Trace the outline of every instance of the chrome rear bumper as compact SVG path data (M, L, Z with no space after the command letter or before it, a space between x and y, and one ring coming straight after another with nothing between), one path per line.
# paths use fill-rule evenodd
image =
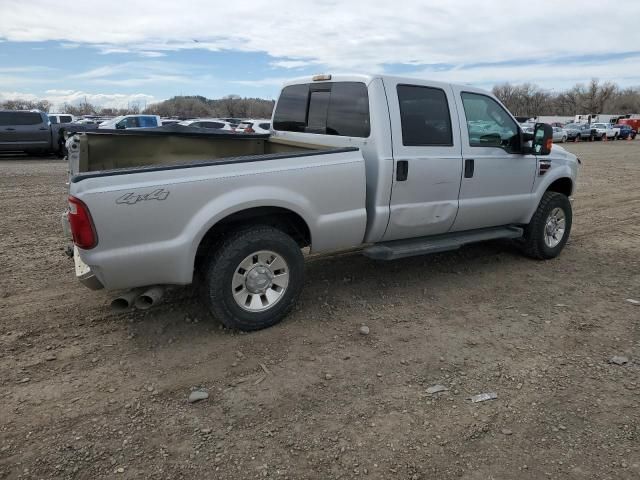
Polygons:
M77 279L84 285L88 288L92 290L98 290L104 288L103 284L99 280L92 271L90 267L83 262L79 255L78 249L74 245L74 257L75 271Z

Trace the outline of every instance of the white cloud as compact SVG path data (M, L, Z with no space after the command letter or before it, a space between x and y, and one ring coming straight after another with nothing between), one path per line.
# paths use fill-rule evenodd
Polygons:
M566 63L544 62L533 65L499 65L483 66L472 68L457 68L445 71L437 71L426 69L410 74L411 76L439 81L490 86L501 83L533 83L546 88L564 89L580 82L584 83L595 77L601 81L611 81L623 84L640 83L640 56L623 59L616 59L603 63L593 63L581 62Z
M152 60L145 60L134 62L125 62L105 65L72 75L74 79L89 82L96 85L107 85L125 87L136 87L145 85L174 84L193 84L198 82L209 81L213 79L211 74L205 73L207 69L197 65L190 65L181 63Z
M215 50L224 49L267 53L276 59L277 66L287 68L302 66L302 58L335 69L381 71L387 63L425 64L442 63L461 65L477 62L551 58L571 55L604 54L633 48L640 43L640 30L636 26L640 11L640 2L632 1L621 4L612 0L594 2L598 11L583 0L537 0L533 2L494 0L458 0L454 2L419 0L402 0L392 3L367 0L270 0L247 2L214 2L210 0L192 0L187 4L173 0L128 0L124 9L121 2L75 2L73 8L52 8L48 0L4 0L0 21L0 37L14 41L56 40L78 44L94 43L103 49L154 52L191 48ZM73 28L59 28L62 24Z
M81 91L67 90L47 90L44 95L37 95L29 92L7 91L0 91L0 101L17 99L30 100L40 100L44 99L48 100L54 104L55 108L60 108L64 103L74 104L78 104L86 101L91 104L103 107L122 108L126 107L131 104L136 104L142 106L159 101L152 96L140 93L136 94L100 93L93 93Z
M292 69L305 67L319 64L318 62L306 60L293 60L285 59L283 60L278 60L270 62L270 65L274 67L281 68Z
M140 51L138 55L149 58L156 58L166 56L166 53L154 51Z

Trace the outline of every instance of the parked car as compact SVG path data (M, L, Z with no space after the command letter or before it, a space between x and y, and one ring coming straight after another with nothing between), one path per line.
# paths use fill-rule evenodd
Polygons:
M227 118L220 118L218 119L227 122L231 125L232 128L236 128L243 120L239 118L229 117Z
M99 125L98 129L128 129L151 128L156 128L162 125L160 117L156 115L141 115L136 114L132 115L119 116L101 123Z
M47 115L49 119L49 121L53 124L63 124L72 123L75 121L75 117L72 115L68 114L52 113L48 113Z
M552 126L553 132L553 140L554 142L558 142L565 143L568 139L568 135L566 131L564 129L557 126Z
M584 141L593 141L596 135L595 130L591 128L591 125L584 123L580 124L576 123L565 125L564 129L567 134L567 140L575 140L578 138Z
M617 140L620 136L621 131L619 127L615 124L609 124L610 128L613 130L614 134L614 139Z
M567 136L567 140L572 141L574 140L581 135L582 131L582 125L578 124L575 124L571 123L573 124L568 124L563 127L563 129L565 132Z
M602 140L606 138L607 139L612 139L612 140L616 138L616 133L610 124L604 123L591 123L591 130L595 131L594 138Z
M180 125L193 127L197 128L214 129L216 130L231 131L233 130L231 126L228 122L217 119L193 119L179 122Z
M52 153L63 154L64 139L59 125L53 125L46 113L35 110L28 111L24 110L1 110L0 115L0 151L5 152L9 151L33 153Z
M301 248L309 247L312 253L364 247L363 254L381 261L456 249L465 244L499 238L517 240L526 255L546 260L559 255L569 237L572 221L571 197L576 185L578 158L558 145L552 147L552 127L537 123L533 134L523 134L517 121L491 93L469 86L382 75L320 75L286 83L273 112L271 135L172 136L170 132L146 130L135 136L115 132L79 134L70 139L69 228L75 244L74 256L78 278L91 288L132 289L118 299L120 306L133 302L146 309L162 296L162 286L202 282L203 302L225 326L251 331L278 323L293 307L304 285L304 259ZM487 125L481 131L471 127L479 121Z
M618 124L622 124L630 126L631 128L637 132L640 131L640 118L621 118L618 122Z
M253 133L270 134L270 120L243 120L235 129L236 132L245 133Z
M626 124L618 124L614 126L619 129L619 137L620 139L624 139L626 140L628 138L635 139L637 132L630 126Z
M165 118L161 118L161 124L162 126L176 124L180 123L183 120L179 119Z

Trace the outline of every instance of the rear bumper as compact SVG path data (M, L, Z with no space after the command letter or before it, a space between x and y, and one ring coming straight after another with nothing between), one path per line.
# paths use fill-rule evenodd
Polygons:
M99 290L104 288L104 286L92 271L90 267L83 262L79 255L78 249L74 245L74 257L75 271L76 277L83 285L92 290Z
M73 248L73 255L76 278L86 287L92 290L104 289L104 286L96 276L89 266L84 263L79 254L78 248L74 245ZM61 220L63 231L66 238L72 238L69 224L66 212L62 217Z

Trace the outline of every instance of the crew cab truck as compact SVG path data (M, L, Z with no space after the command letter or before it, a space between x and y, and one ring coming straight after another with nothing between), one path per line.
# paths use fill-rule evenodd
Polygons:
M60 125L52 124L46 113L36 110L0 110L0 152L25 152L31 154L56 153L62 156L64 140Z
M81 134L68 139L71 176L68 220L75 245L76 273L91 288L128 289L199 282L207 308L227 326L251 331L275 324L290 311L302 289L304 270L303 246L315 253L362 247L362 252L373 259L388 260L455 249L468 243L501 238L515 239L527 255L539 259L555 258L566 244L572 225L571 197L575 188L579 159L553 143L551 126L537 123L533 134L525 134L509 111L491 94L473 87L382 75L324 75L298 79L284 85L273 114L271 135L172 135L151 130Z

